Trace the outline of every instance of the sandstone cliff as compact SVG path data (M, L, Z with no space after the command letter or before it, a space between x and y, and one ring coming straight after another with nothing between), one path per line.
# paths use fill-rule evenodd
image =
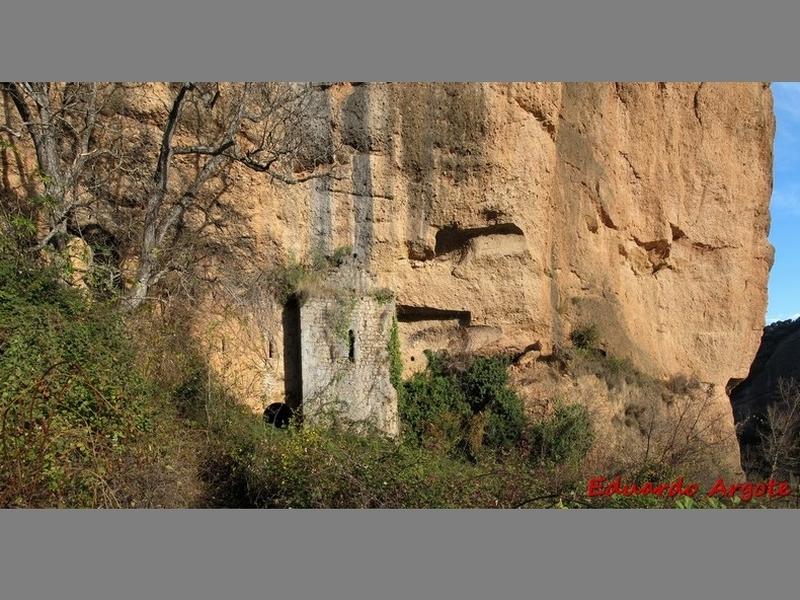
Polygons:
M195 263L207 282L195 290L190 322L194 335L210 352L214 366L258 410L285 394L281 307L251 294L229 302L231 289L245 289L261 271L278 262L349 247L384 286L395 291L407 372L423 367L426 347L550 355L578 325L595 324L606 352L630 359L639 369L659 379L678 374L693 375L713 389L714 406L729 434L734 430L725 384L746 375L761 336L772 253L768 240L774 122L769 86L761 83L632 83L368 84L319 84L309 136L329 150L336 176L289 187L237 167L217 189L220 203L240 216L234 224L220 226L220 239L247 239L249 251L208 252ZM162 121L168 108L168 87L155 84L130 93L119 110L133 127Z

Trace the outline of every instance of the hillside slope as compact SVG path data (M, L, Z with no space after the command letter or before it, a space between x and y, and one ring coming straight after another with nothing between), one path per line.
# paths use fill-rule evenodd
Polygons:
M768 241L774 125L771 94L767 83L508 83L442 84L337 82L316 85L307 134L328 158L336 175L289 186L238 166L208 189L216 210L205 231L208 240L193 261L195 276L185 320L219 374L257 411L286 395L288 372L285 359L293 345L282 306L252 292L260 274L276 265L345 249L356 254L380 285L395 291L406 374L425 366L423 350L440 348L552 355L578 326L595 325L604 350L654 377L693 376L713 389L715 415L733 437L733 421L725 388L730 380L745 377L761 337L772 249ZM131 85L103 118L118 120L129 135L141 137L143 154L157 150L146 139L165 122L172 92L167 84ZM79 229L102 228L112 240L126 239L117 217L129 210L134 189L123 180L82 215ZM5 152L4 188L30 186L34 152L19 141L22 157ZM119 248L122 273L132 273L138 257Z

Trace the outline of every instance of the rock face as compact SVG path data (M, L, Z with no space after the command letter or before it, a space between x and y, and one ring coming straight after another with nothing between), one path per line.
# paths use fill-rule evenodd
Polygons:
M725 384L747 372L762 329L772 251L767 239L774 125L769 88L762 84L527 84L337 86L341 102L330 109L336 132L352 153L349 185L319 186L310 206L313 218L332 225L309 232L328 246L351 244L366 254L381 284L396 290L407 369L424 364L420 349L463 344L471 349L538 350L547 355L579 324L595 323L609 353L630 359L642 370L660 377L684 373L716 386L716 407L733 432Z
M196 339L205 345L214 366L257 409L285 396L289 379L282 365L293 344L285 340L281 309L250 296L228 303L225 290L245 286L260 271L289 257L304 258L346 247L359 256L379 285L395 291L406 372L424 367L426 347L550 355L577 326L595 324L606 352L629 360L655 378L685 373L715 387L716 406L732 435L731 407L724 391L729 379L746 377L762 331L772 250L768 240L774 122L770 89L764 83L596 83L364 84L336 83L320 85L308 134L335 162L335 175L290 187L239 167L232 170L216 200L240 217L221 234L251 241L248 253L208 253L195 264L209 284L197 290L190 323ZM129 95L122 110L133 126L165 120L169 88L155 85Z
M762 464L760 437L757 426L759 421L766 413L767 408L780 399L780 380L800 382L800 319L793 321L783 321L769 325L764 330L760 346L747 377L735 385L730 392L743 460L743 465L748 472L756 472Z

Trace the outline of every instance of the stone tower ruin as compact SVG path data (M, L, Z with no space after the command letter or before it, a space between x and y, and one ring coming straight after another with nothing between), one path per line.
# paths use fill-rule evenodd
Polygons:
M372 428L391 436L398 435L397 393L390 381L390 360L388 347L395 311L394 295L389 291L376 288L368 274L352 259L348 259L327 274L323 282L304 292L299 311L302 408L304 423L314 425L343 424L363 430Z

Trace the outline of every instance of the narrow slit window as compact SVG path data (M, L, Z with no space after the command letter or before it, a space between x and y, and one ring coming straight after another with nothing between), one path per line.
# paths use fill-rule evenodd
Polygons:
M268 356L270 359L273 358L274 353L273 344L271 340L270 340L268 344Z
M353 330L349 330L348 334L349 348L349 358L350 362L355 362L355 336Z

